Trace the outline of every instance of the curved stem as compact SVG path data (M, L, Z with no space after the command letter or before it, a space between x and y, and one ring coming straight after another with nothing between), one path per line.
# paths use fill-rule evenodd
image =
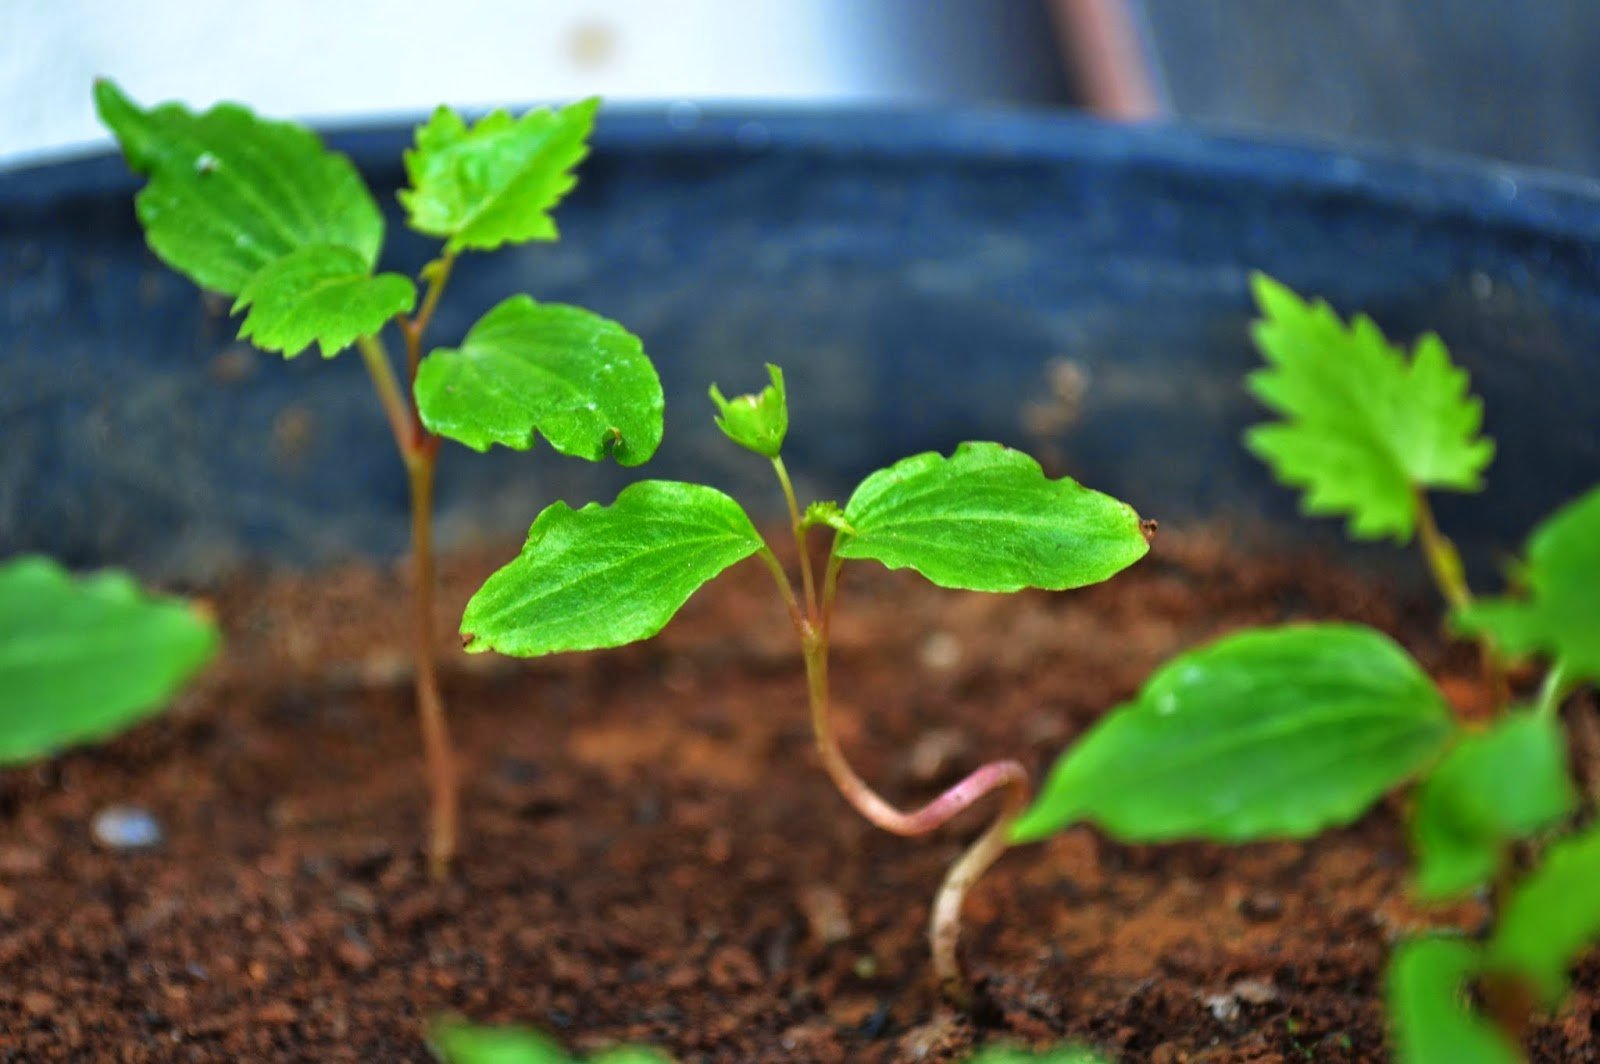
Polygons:
M1415 487L1413 493L1419 542L1433 581L1451 610L1460 610L1472 604L1473 597L1466 580L1464 567L1459 552L1453 542L1440 531L1426 493ZM1484 635L1477 640L1483 677L1493 690L1498 704L1503 707L1510 699L1510 685L1491 639Z
M936 895L929 927L929 939L936 979L946 996L960 1003L966 1000L966 984L958 954L961 911L966 895L977 880L1009 846L1009 828L1031 799L1028 771L1016 760L1003 760L985 764L921 808L905 813L881 797L849 764L832 729L829 712L827 646L819 631L802 631L802 636L814 735L823 765L840 793L867 820L889 832L906 837L922 835L935 830L991 792L1005 787L1008 791L1005 804L991 827L951 866Z
M798 551L802 577L802 588L808 616L816 620L816 594L810 557L807 545L802 515L787 469L781 457L773 457L772 462L784 494L791 519L791 527Z
M391 428L399 454L405 456L410 445L411 431L410 404L399 386L389 355L380 338L374 335L357 338L357 345Z
M426 773L430 794L430 825L428 849L430 871L435 879L445 879L456 850L459 818L459 800L456 765L437 677L432 629L434 577L431 541L431 513L436 449L427 446L406 458L411 492L411 520L413 580L412 603L417 704L423 739Z

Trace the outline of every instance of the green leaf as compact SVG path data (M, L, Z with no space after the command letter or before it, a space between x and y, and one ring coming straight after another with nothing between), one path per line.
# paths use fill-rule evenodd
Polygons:
M764 548L763 541L740 506L725 494L707 486L665 481L643 481L625 488L610 508L591 503L575 511L559 501L538 515L519 557L492 575L468 603L461 627L469 651L493 650L518 657L618 646L654 636L700 586L731 565Z
M855 529L848 523L843 511L835 501L816 501L808 504L802 516L802 527L807 529L818 526L825 526L846 534L855 534Z
M1466 997L1466 983L1482 971L1482 957L1476 948L1460 939L1436 937L1406 941L1393 955L1387 981L1387 996L1398 1060L1405 1064L1518 1064L1522 1056L1493 1025L1471 1012Z
M1233 841L1275 837L1303 837L1356 818L1383 794L1437 757L1455 727L1447 703L1417 664L1390 639L1366 627L1319 623L1249 631L1229 636L1173 659L1152 676L1135 700L1108 715L1057 761L1038 799L1014 827L1014 839L1030 842L1086 819L1126 842L1197 837Z
M314 134L295 124L263 120L239 105L224 103L198 115L177 103L142 110L108 80L100 80L93 91L100 117L116 136L132 169L150 178L136 200L136 210L151 247L164 262L205 288L236 296L259 270L285 255L315 245L332 245L353 251L368 273L375 266L385 226L376 203L348 158L328 151Z
M517 118L498 110L470 127L457 113L441 106L417 132L415 148L405 153L405 165L412 187L398 194L414 230L447 239L447 251L492 250L506 243L555 240L559 233L549 213L577 181L571 170L585 157L599 99L587 99L556 111L540 108Z
M916 455L870 475L857 489L845 507L845 518L856 534L840 538L837 554L848 559L875 559L892 569L910 567L941 587L1008 593L1028 586L1060 591L1103 581L1144 556L1149 546L1138 515L1126 504L1065 478L1049 481L1033 458L996 443L962 443L949 459L932 452Z
M720 412L714 421L726 436L741 446L769 458L777 458L784 442L788 426L788 414L783 373L779 367L769 363L766 367L772 382L758 393L737 396L728 401L714 383L708 393Z
M1415 808L1413 830L1418 857L1417 890L1425 898L1436 899L1467 892L1490 880L1500 866L1506 842L1533 834L1572 812L1578 796L1569 777L1565 739L1556 721L1526 713L1517 713L1498 722L1490 731L1463 737L1422 783Z
M1595 590L1600 584L1600 486L1559 510L1538 527L1530 537L1521 577L1526 589L1525 597L1480 600L1455 614L1456 624L1466 631L1487 633L1500 649L1513 654L1544 653L1561 663L1572 680L1600 680L1600 596Z
M1443 341L1429 333L1417 341L1412 357L1388 341L1369 318L1359 315L1346 326L1325 302L1307 303L1288 288L1258 272L1251 281L1262 314L1251 334L1269 366L1250 375L1246 384L1256 397L1285 420L1252 428L1245 437L1248 448L1270 465L1280 482L1304 489L1303 508L1312 515L1347 515L1349 533L1356 538L1409 540L1415 525L1415 492L1420 489L1480 490L1482 473L1494 454L1493 442L1481 437L1482 403L1470 395L1467 374L1452 364Z
M435 1022L429 1033L429 1042L444 1064L580 1064L580 1060L567 1054L557 1042L539 1032L526 1028L510 1026L479 1026L452 1019ZM653 1050L634 1047L621 1047L603 1052L591 1058L592 1064L668 1064L668 1058Z
M663 394L659 379L638 338L612 321L576 306L537 303L524 294L500 302L472 327L460 348L435 350L422 361L414 388L422 421L430 430L483 452L496 443L519 450L529 449L540 432L558 452L591 460L602 460L608 452L622 465L635 466L651 458L662 438Z
M324 358L333 357L359 337L375 334L395 315L409 312L415 303L416 290L411 279L390 272L373 277L357 251L331 245L314 245L289 253L262 268L243 286L232 312L250 308L238 335L263 349L294 357L314 343L320 344Z
M67 746L108 737L154 714L214 656L220 640L213 624L184 601L146 594L124 573L108 571L77 579L45 557L25 556L0 564L0 764L45 757Z
M1559 1002L1566 990L1566 971L1579 955L1600 937L1600 824L1551 845L1541 866L1521 882L1504 908L1489 948L1489 964L1498 971L1510 971L1531 979L1551 1006Z

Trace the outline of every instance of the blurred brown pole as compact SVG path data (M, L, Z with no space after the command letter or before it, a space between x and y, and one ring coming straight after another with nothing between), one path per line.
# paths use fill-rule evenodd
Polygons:
M1089 110L1107 118L1135 121L1159 117L1162 110L1146 58L1124 0L1050 0L1060 46Z

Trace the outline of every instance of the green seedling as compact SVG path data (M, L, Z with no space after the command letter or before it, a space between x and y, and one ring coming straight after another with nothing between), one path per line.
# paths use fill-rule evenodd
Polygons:
M307 128L260 118L241 106L225 103L198 114L176 103L143 110L107 80L95 85L95 103L133 169L149 178L135 203L150 246L163 261L204 289L235 297L234 311L246 313L238 334L262 349L293 359L314 345L329 359L354 344L370 375L409 481L415 684L430 796L429 859L435 875L443 875L458 845L458 774L439 687L433 637L432 498L441 437L483 452L494 444L527 451L539 433L559 452L597 462L609 455L625 466L646 462L661 441L661 385L638 339L613 322L583 309L514 295L484 314L456 348L426 349L427 332L460 256L558 236L550 213L576 182L572 170L585 155L598 101L513 116L498 111L471 125L443 106L420 128L404 160L410 186L399 194L410 227L441 241L440 253L413 278L377 269L386 229L377 203L348 158L328 150ZM380 334L392 325L404 343L404 384Z
M1283 419L1251 430L1246 441L1284 483L1301 489L1307 513L1344 516L1355 539L1416 540L1457 630L1478 638L1489 684L1502 696L1500 714L1488 724L1460 720L1420 665L1383 634L1354 624L1301 624L1238 633L1181 656L1158 671L1132 703L1111 714L1058 762L1039 801L1016 826L1018 837L1035 838L1080 821L1093 821L1121 839L1303 837L1362 815L1382 794L1411 780L1418 784L1409 808L1416 860L1414 891L1425 900L1452 899L1493 886L1499 916L1483 944L1460 937L1428 937L1402 945L1390 966L1389 993L1398 1055L1412 1064L1474 1064L1520 1060L1518 1041L1537 1009L1561 1001L1567 968L1600 931L1600 827L1568 834L1549 845L1539 866L1523 877L1514 858L1520 840L1545 841L1567 828L1578 801L1557 712L1575 686L1600 676L1600 488L1562 510L1533 534L1519 580L1526 594L1490 602L1474 599L1457 551L1433 519L1427 491L1477 491L1494 446L1480 435L1482 408L1438 336L1424 336L1410 352L1390 343L1367 317L1344 322L1324 303L1307 303L1278 283L1257 275L1253 286L1262 314L1253 336L1269 366L1250 377L1250 391ZM1531 706L1513 703L1506 655L1541 657L1550 664ZM1482 996L1487 1016L1466 1006L1472 987Z
M212 659L220 642L215 625L200 608L181 600L148 594L124 573L109 570L77 579L48 558L23 555L0 564L0 767L45 758L73 745L107 739L156 713Z
M910 568L941 587L1007 593L1029 587L1062 590L1101 582L1138 560L1148 550L1148 529L1129 506L1065 478L1051 481L1027 455L993 443L964 443L950 456L922 453L867 476L844 506L824 501L801 507L781 454L789 420L782 372L770 366L771 384L759 393L727 400L713 388L721 429L736 443L769 460L786 504L799 561L798 589L739 503L713 487L650 480L630 485L610 506L553 504L536 517L520 555L492 576L469 602L461 624L469 652L491 650L523 657L624 645L657 634L697 588L736 562L755 555L770 570L799 640L807 678L813 731L823 765L846 800L869 821L899 836L926 835L993 791L1005 792L998 818L951 867L935 900L929 929L934 968L941 986L954 997L965 993L957 952L962 902L972 885L1009 845L1011 824L1030 798L1029 773L1014 759L987 764L920 809L904 811L877 793L851 766L832 728L828 669L830 634L841 573L849 561L874 560L892 569ZM825 563L814 567L807 534L819 526L832 535Z

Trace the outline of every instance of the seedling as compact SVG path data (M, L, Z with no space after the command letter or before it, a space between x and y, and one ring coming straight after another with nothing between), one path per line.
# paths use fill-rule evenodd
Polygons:
M843 507L829 501L800 506L781 453L789 424L784 379L778 367L769 367L771 383L760 392L727 400L713 387L719 426L732 441L770 461L785 502L798 555L799 589L739 504L715 488L691 483L644 481L625 488L610 507L554 504L537 516L519 556L492 576L469 602L461 624L470 651L492 650L523 657L624 645L657 634L697 588L734 563L756 555L772 574L800 643L807 679L813 732L824 767L846 800L869 821L899 836L924 836L994 791L1004 791L1002 810L993 823L949 869L933 906L929 933L935 973L944 991L958 997L965 991L957 951L962 902L972 885L1009 845L1010 826L1031 795L1028 772L1014 759L988 763L920 809L904 811L877 793L851 766L832 728L828 668L830 633L841 573L847 561L872 559L894 569L911 568L940 587L1008 593L1028 587L1061 590L1102 582L1146 554L1148 530L1129 506L1067 479L1049 480L1032 458L994 443L964 443L950 456L922 453L868 476ZM820 572L813 565L807 534L819 526L831 532L831 544Z
M292 359L316 344L327 359L353 344L361 354L389 424L409 482L415 685L430 795L429 859L434 875L443 875L458 845L458 776L438 681L433 638L432 497L441 437L483 452L495 444L526 451L541 433L556 451L597 462L609 455L625 466L646 462L660 442L663 399L659 381L638 339L613 322L582 309L514 295L489 311L470 329L460 347L425 351L425 338L458 257L525 242L557 239L551 212L576 182L571 171L584 156L598 103L590 99L556 111L537 109L517 117L498 111L471 125L444 106L416 131L415 146L403 157L410 186L399 195L411 228L442 241L441 253L412 278L377 270L385 225L375 200L347 157L327 150L312 132L294 124L263 120L241 106L225 103L197 114L176 103L142 110L108 80L94 87L98 112L120 141L130 166L150 179L135 201L150 247L164 262L205 289L235 297L234 312L247 312L238 334L259 347ZM403 386L380 334L395 325L405 346Z
M0 564L0 767L47 757L69 746L106 739L156 713L213 658L220 641L213 621L200 608L181 600L146 593L126 574L111 570L76 579L51 559L23 555Z
M1191 835L1233 841L1278 836L1302 837L1358 817L1383 793L1410 780L1420 781L1411 808L1418 895L1434 901L1494 886L1499 916L1484 945L1459 937L1428 937L1402 945L1390 967L1389 992L1398 1052L1405 1061L1497 1064L1522 1058L1516 1044L1539 1005L1555 1005L1565 992L1565 969L1600 931L1600 827L1579 831L1551 843L1539 868L1522 877L1513 844L1561 830L1578 803L1557 711L1567 693L1600 675L1600 488L1562 510L1534 533L1520 577L1525 597L1475 601L1456 550L1434 522L1428 490L1477 491L1494 449L1479 433L1483 410L1438 336L1423 336L1408 356L1364 316L1345 323L1324 303L1311 304L1259 274L1253 286L1262 314L1253 335L1269 366L1250 377L1249 388L1284 420L1251 429L1246 442L1286 484L1301 488L1308 513L1345 516L1353 538L1416 540L1458 630L1479 638L1490 684L1503 695L1500 715L1486 726L1458 720L1424 670L1386 636L1354 624L1307 624L1246 631L1181 656L1158 671L1132 704L1111 714L1057 764L1038 804L1016 826L1019 837L1036 838L1084 819L1122 839L1149 840ZM1532 707L1510 705L1506 655L1540 656L1551 663ZM1468 985L1476 986L1489 1012L1485 1018L1463 1004Z

